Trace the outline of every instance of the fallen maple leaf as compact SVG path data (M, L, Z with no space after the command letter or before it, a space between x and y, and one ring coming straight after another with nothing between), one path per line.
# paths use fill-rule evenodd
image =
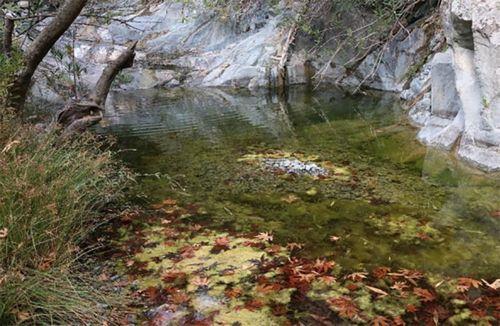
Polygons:
M272 246L268 248L265 250L268 254L273 255L275 255L281 252L281 248L283 248L279 245L272 245Z
M327 261L326 259L320 260L322 259L316 259L315 264L314 262L313 268L317 271L321 273L325 273L329 271L334 267L336 263L332 261Z
M180 305L188 302L190 299L188 295L185 293L180 291L175 293L170 297L170 299L172 302L172 303Z
M195 255L195 249L193 246L189 245L182 247L180 250L181 257L185 259L189 258L193 258Z
M459 278L457 287L458 291L463 292L464 292L468 291L471 287L478 288L480 287L481 283L482 282L471 278Z
M263 233L259 233L255 238L265 242L272 242L273 240L273 235L271 233L267 232L261 232Z
M402 292L409 287L406 283L402 282L395 282L393 286L391 286L391 289L394 289L400 292Z
M390 322L388 318L381 316L377 316L373 318L372 323L373 326L389 326L390 324Z
M433 301L437 298L436 297L433 293L426 289L419 288L417 287L418 288L414 288L413 293L423 300L423 302L428 302Z
M354 292L352 291L357 291L359 288L360 287L356 284L354 283L350 283L346 285L346 287L349 291Z
M410 313L414 313L417 312L417 308L413 305L412 304L408 304L406 307L406 311Z
M318 277L318 275L316 272L313 272L309 273L298 273L297 275L300 280L306 282L306 283L310 283Z
M382 296L385 296L390 295L388 293L378 288L369 286L366 286L366 288L367 288L371 291Z
M340 316L344 318L347 318L352 319L358 315L359 311L358 307L354 303L351 298L343 296L343 297L329 299L328 301L332 306L338 310Z
M224 292L226 297L230 299L238 297L242 295L243 293L243 291L239 288L233 288L229 289Z
M390 271L390 268L388 267L377 267L372 271L372 275L379 279L385 278Z
M400 272L406 279L411 279L413 280L422 278L424 276L423 273L420 272L415 270L401 269Z
M257 285L256 290L257 292L265 294L272 293L276 292L282 289L282 286L276 283L272 283L274 284L261 284Z
M368 273L362 272L355 272L357 273L353 273L346 276L346 279L349 279L355 282L359 282L367 278Z
M393 318L393 324L396 326L405 326L406 324L401 316L398 316Z
M170 270L164 273L163 273L161 277L164 282L169 283L185 283L186 277L187 277L186 273L183 272L179 270Z
M140 293L144 296L149 300L156 303L160 301L161 301L162 297L163 297L162 292L159 288L155 287L149 287L140 292Z
M219 247L228 247L230 243L230 241L228 237L220 237L215 240L215 245Z
M264 306L264 304L261 300L255 299L250 301L249 301L245 303L244 307L247 309L251 311L254 311L260 309Z
M207 277L203 277L197 276L190 282L194 285L200 287L208 287L210 283L208 278Z
M299 250L303 248L304 245L299 243L288 243L286 246L287 249L291 251L295 250L295 249Z
M321 279L327 284L332 284L336 282L336 278L332 276L326 275L327 276L322 276Z
M401 269L396 273L388 273L389 276L398 277L404 277L407 281L411 282L414 286L418 286L415 280L419 279L423 277L423 274L420 272L415 270Z
M191 231L195 231L195 232L200 230L203 227L199 224L195 224L193 225L189 225L189 230Z

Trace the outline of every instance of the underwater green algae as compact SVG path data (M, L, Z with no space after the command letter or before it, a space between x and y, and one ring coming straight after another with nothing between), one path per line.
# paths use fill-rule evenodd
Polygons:
M197 203L208 213L200 219L207 220L214 230L245 232L274 232L275 241L284 244L290 242L303 243L302 257L334 257L342 266L352 269L372 268L380 265L418 269L458 276L465 275L480 277L493 277L500 266L500 258L493 254L499 250L499 222L494 213L500 210L498 176L485 176L462 165L447 154L428 150L415 140L415 130L410 127L396 102L391 98L372 96L356 97L335 93L308 94L293 90L288 103L269 101L247 104L253 98L246 95L230 94L237 99L236 104L210 102L210 106L189 103L191 93L187 92L178 100L170 98L164 108L155 105L144 108L148 122L156 114L165 124L164 129L141 124L144 117L132 115L128 127L116 131L121 149L137 149L123 152L123 158L144 175L138 188L154 203L170 196L182 203ZM272 172L241 158L253 160L261 158L266 153L283 153L317 162L329 162L349 173L347 177L326 179ZM341 239L333 243L329 238L333 235ZM170 122L180 116L187 121Z
M129 277L129 294L140 302L150 323L156 325L192 325L196 324L225 325L275 325L314 324L318 321L339 324L361 324L385 322L389 324L402 325L406 322L426 323L434 322L487 324L495 319L493 309L498 296L497 285L468 278L450 278L440 275L426 275L414 270L377 267L369 273L364 271L356 272L348 271L331 259L306 259L295 256L299 244L289 244L285 247L274 244L274 235L270 233L248 234L223 233L192 222L199 214L204 215L203 210L193 207L187 209L177 205L175 200L168 199L155 206L156 211L139 213L133 218L122 219L125 223L119 233L132 233L140 236L133 239L124 237L116 242L128 253L119 269L121 275Z

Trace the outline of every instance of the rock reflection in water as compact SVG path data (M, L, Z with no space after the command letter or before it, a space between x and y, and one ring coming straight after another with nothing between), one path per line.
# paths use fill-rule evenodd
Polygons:
M313 93L299 88L291 89L286 100L262 94L214 89L204 90L155 90L113 95L108 104L105 131L117 135L121 149L135 148L137 152L123 152L123 158L139 172L147 174L169 175L169 178L141 178L141 189L155 202L170 196L187 203L195 202L203 205L213 220L213 227L233 228L238 231L274 231L276 241L304 243L303 254L309 256L332 256L344 266L356 269L383 265L421 269L459 275L490 275L500 267L500 258L490 254L499 250L499 220L491 216L500 211L498 175L485 176L467 168L447 154L428 150L415 140L416 131L409 124L397 101L390 95L351 96L336 90L319 90ZM269 173L254 165L238 162L242 157L270 151L316 157L323 162L328 161L347 173L345 177L322 179ZM333 245L328 239L334 234L343 240ZM172 179L177 187L170 186Z

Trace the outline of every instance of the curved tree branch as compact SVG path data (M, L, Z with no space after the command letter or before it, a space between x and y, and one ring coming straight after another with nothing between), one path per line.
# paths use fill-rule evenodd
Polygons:
M133 62L135 57L135 49L137 45L137 42L135 42L130 46L116 59L108 64L108 65L104 70L93 91L90 96L90 100L100 106L105 104L110 88L113 81L119 72L123 69L128 68L133 66Z
M52 20L42 31L28 48L24 55L24 64L22 69L17 73L14 81L9 90L8 101L8 105L19 111L22 109L30 86L32 77L37 68L49 51L76 19L82 11L83 7L87 4L88 0L65 0L64 4L60 7L56 15Z
M135 50L137 41L130 46L117 58L109 63L104 70L95 87L89 96L87 101L75 102L77 101L69 101L63 109L57 114L57 123L64 128L66 134L71 134L77 132L81 132L98 123L102 120L105 103L113 81L120 71L126 68L132 67L135 56Z

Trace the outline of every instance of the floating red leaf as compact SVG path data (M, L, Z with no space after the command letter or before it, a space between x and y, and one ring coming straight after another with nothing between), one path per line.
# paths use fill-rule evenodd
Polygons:
M419 297L423 302L430 302L435 300L436 298L436 297L433 293L426 289L418 288L418 287L413 289L413 293Z
M359 308L356 305L352 300L351 298L343 296L344 297L333 298L328 300L331 305L336 309L338 310L340 316L344 318L347 318L352 319L357 316L359 312Z

